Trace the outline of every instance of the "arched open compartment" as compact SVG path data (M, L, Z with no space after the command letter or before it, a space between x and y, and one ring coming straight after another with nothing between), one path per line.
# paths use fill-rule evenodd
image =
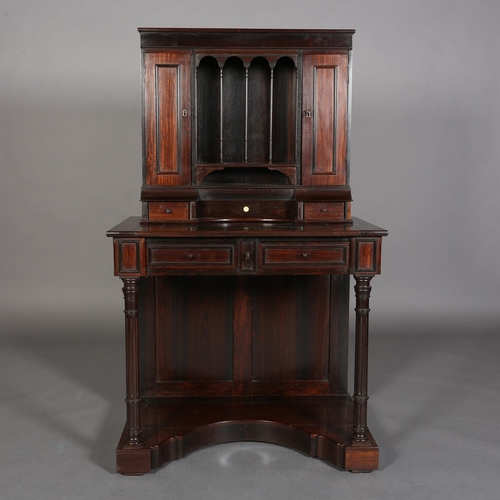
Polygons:
M215 163L219 162L221 157L220 150L220 108L221 104L220 87L220 70L218 61L214 57L208 56L202 59L197 69L197 97L196 101L197 123L197 163Z
M292 57L285 56L273 59L257 56L252 58L235 56L228 57L207 55L200 59L196 69L196 124L197 128L196 161L197 167L204 169L203 175L195 175L198 182L211 170L210 166L220 168L221 164L235 164L265 167L271 165L275 168L292 167L296 170L297 150L297 67ZM288 178L295 177L286 171Z
M293 61L288 57L282 57L277 62L274 69L273 96L272 145L272 159L273 163L294 163L296 159L297 119L297 70Z

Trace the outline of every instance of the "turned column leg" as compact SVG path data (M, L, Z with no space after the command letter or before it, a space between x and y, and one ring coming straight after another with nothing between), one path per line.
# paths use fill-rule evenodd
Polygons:
M139 278L121 278L124 284L123 291L125 302L125 317L126 325L125 329L126 341L126 390L127 420L128 436L124 447L128 448L133 447L142 447L143 443L143 439L141 435L139 406L140 402L139 383L139 354L138 331L138 302Z
M353 445L370 445L370 439L368 435L367 418L367 404L368 396L367 392L368 372L368 331L369 301L371 289L370 283L372 276L355 276L356 283L355 287L356 303L356 323L355 356L355 369L354 392L353 433L350 437L350 440Z

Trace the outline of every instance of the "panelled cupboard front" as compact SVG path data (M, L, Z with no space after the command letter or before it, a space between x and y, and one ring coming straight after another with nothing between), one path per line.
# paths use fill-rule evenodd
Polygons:
M142 217L130 217L107 233L113 238L115 275L123 279L126 317L127 422L117 449L117 470L124 474L142 474L206 445L235 441L261 441L288 446L350 471L369 471L378 468L378 448L367 426L368 311L372 277L380 273L381 242L387 231L352 217L349 179L350 59L353 30L198 30L194 29L140 29L142 53L143 155ZM356 307L355 376L353 398L348 393L349 275L355 277Z

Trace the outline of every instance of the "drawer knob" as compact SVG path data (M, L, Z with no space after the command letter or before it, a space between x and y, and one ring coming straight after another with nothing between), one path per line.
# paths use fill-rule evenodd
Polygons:
M250 210L248 206L245 206L244 205L243 210L245 213L249 212L249 210Z
M171 214L172 212L172 210L168 208L165 210L166 214Z
M190 253L188 255L187 253L187 257L188 259L192 259L194 258L194 254Z
M248 261L250 260L250 257L251 255L249 251L245 252L245 260Z
M309 258L308 257L308 253L302 253L302 257L305 259Z
M321 208L321 210L320 211L324 213L325 212L327 212L327 208Z

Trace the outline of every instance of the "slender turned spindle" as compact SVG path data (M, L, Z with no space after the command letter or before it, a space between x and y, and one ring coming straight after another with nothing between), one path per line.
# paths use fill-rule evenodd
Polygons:
M371 289L370 283L372 276L355 276L356 284L354 288L356 297L356 328L355 351L355 369L354 392L353 433L350 437L351 444L364 445L370 445L370 439L368 435L367 418L367 404L368 396L367 392L368 378L368 337L369 301Z
M223 161L223 105L223 65L224 64L219 61L220 75L220 127L219 131L220 137L220 163L224 162Z
M274 89L274 71L275 63L270 66L270 106L269 115L270 119L269 130L269 163L272 163L273 159L273 121Z
M140 420L140 411L139 407L140 403L139 382L139 354L138 331L138 302L139 278L121 278L124 284L123 291L125 303L125 316L126 326L125 330L126 340L126 390L127 420L128 436L126 440L125 447L143 447L143 439L141 435Z
M249 123L248 125L249 117L249 65L245 63L245 118L244 141L244 164L248 163L248 133Z

